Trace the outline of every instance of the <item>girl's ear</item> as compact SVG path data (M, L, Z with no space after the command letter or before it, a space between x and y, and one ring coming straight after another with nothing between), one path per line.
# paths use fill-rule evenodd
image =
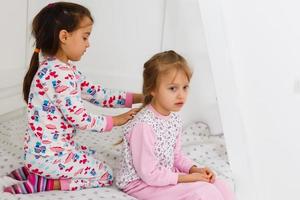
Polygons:
M60 42L64 44L66 41L69 35L69 33L65 30L61 30L59 33L59 38Z

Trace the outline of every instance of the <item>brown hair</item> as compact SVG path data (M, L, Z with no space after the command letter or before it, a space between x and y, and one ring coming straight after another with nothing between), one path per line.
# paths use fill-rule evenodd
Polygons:
M59 49L60 45L59 40L59 34L61 30L65 30L69 32L75 31L79 27L81 20L85 17L89 17L93 23L93 19L89 10L83 6L74 3L64 2L58 2L49 4L40 11L34 18L32 24L32 34L35 39L36 50L33 54L31 59L29 68L24 78L23 83L23 93L24 99L28 104L28 98L32 81L38 69L39 65L39 49L41 49L43 54L51 56L55 55Z
M189 81L190 81L192 74L192 72L184 58L173 50L168 50L170 51L167 51L156 54L152 57L144 64L143 79L143 94L145 98L144 100L144 104L143 106L147 105L151 102L153 97L152 98L151 92L155 90L155 89L159 83L159 79L163 74L167 73L171 70L172 70L176 69L177 71L181 70L185 73Z
M159 78L160 80L161 76L167 73L172 70L176 69L177 71L181 70L185 73L188 79L189 82L192 76L192 72L185 59L180 55L174 51L172 50L171 50L163 52L159 53L156 54L152 57L144 64L143 79L143 91L144 99L142 107L143 107L151 103L153 96L152 98L151 92L154 91L159 83ZM122 143L123 143L124 139L122 137L122 139L113 145L118 145Z

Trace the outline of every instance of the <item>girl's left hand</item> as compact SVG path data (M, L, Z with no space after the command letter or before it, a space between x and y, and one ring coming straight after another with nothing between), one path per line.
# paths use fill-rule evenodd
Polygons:
M214 172L210 169L207 167L203 167L205 168L201 168L201 169L203 172L204 173L208 176L211 183L214 183L216 176Z
M131 119L133 118L136 113L141 109L139 108L135 108L133 109L132 109L127 112L120 115L119 115L112 117L113 121L113 126L120 126L126 123Z
M209 179L211 184L212 183L215 181L216 176L214 172L209 168L208 167L200 168L199 168L195 166L194 166L190 169L190 173L200 173L205 174Z

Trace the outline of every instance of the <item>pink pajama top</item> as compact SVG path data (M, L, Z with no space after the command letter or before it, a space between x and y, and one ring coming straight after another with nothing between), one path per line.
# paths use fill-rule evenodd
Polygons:
M87 112L82 101L86 100L98 106L107 107L131 107L132 101L132 94L121 91L108 89L98 85L94 85L87 81L76 68L72 63L64 63L55 58L47 57L41 61L38 70L33 79L30 90L27 109L28 121L28 126L25 137L25 147L24 145L25 154L34 154L38 160L39 156L47 157L52 156L60 156L75 148L75 144L74 137L77 129L99 132L108 131L112 129L112 117L101 115L95 115Z
M184 156L181 151L181 139L180 135L182 130L182 121L177 113L172 113L166 117L160 114L150 105L148 105L139 112L132 121L129 122L124 128L124 139L122 153L123 153L119 171L118 172L116 178L116 185L125 192L134 190L138 190L148 186L164 186L177 184L179 173L189 173L189 169L195 164L191 160Z

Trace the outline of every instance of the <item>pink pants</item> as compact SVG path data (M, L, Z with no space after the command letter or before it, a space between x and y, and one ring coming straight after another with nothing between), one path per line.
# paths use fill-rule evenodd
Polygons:
M160 187L148 186L142 189L133 191L127 191L128 194L140 200L235 200L234 194L227 184L224 181L217 179L213 184L205 182L179 183L181 184Z

